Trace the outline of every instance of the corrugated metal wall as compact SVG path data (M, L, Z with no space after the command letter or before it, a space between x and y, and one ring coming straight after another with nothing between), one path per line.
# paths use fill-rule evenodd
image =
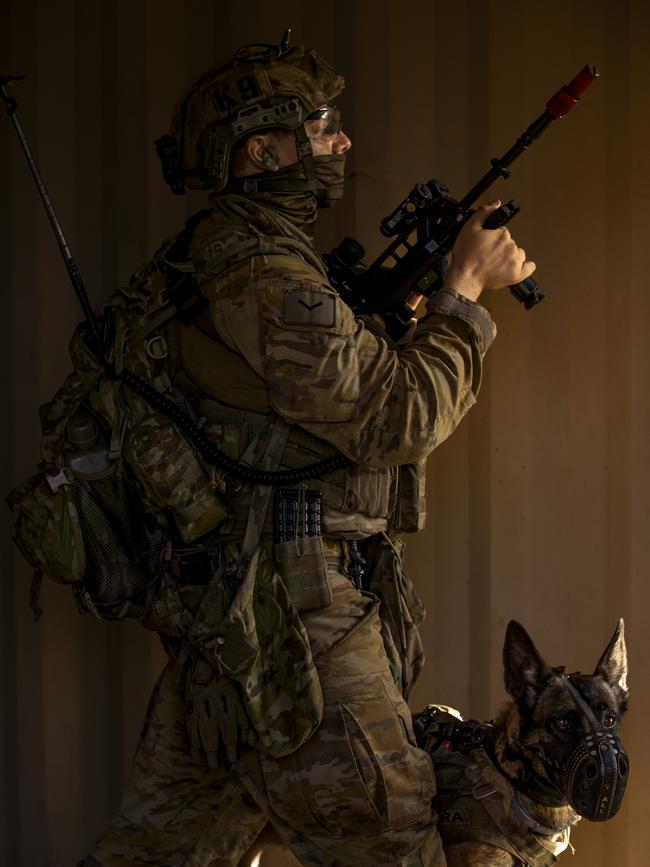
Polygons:
M354 145L350 165L355 174L344 205L323 220L322 248L351 233L375 253L380 249L379 221L416 181L438 176L460 195L541 111L547 98L587 62L600 66L603 74L576 112L547 132L499 190L525 204L515 234L538 263L538 281L549 291L546 302L527 314L506 294L488 300L499 326L478 407L430 461L429 527L410 545L409 565L427 605L428 665L411 704L442 700L477 718L492 715L503 699L500 652L506 622L513 616L525 624L551 663L592 669L621 614L626 618L631 656L632 706L624 731L634 767L630 789L620 815L604 826L582 823L575 834L575 867L648 864L650 825L644 782L650 774L645 738L650 710L647 686L650 657L650 557L647 546L650 485L648 373L650 186L648 90L650 83L650 13L645 3L628 0L409 2L332 0L329 4L150 0L76 3L26 0L5 5L0 38L1 71L28 75L15 89L22 121L92 296L97 303L203 202L199 196L175 201L161 181L151 141L166 130L170 109L188 80L246 41L277 41L290 24L297 40L317 47L351 83L341 103ZM67 592L45 587L43 621L34 624L27 605L29 571L13 550L6 513L2 531L1 642L0 864L24 867L73 864L86 851L117 804L149 691L163 658L155 640L141 629L107 626L78 616ZM48 399L68 369L66 338L80 315L15 137L7 120L0 127L2 305L2 491L31 473L37 454L37 405Z

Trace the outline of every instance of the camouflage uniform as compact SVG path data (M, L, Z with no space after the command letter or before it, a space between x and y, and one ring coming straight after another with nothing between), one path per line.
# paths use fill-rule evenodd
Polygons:
M316 549L282 563L285 552L272 544L270 513L264 517L260 543L241 585L225 592L240 555L251 504L251 487L245 484L230 492L231 515L219 528L223 557L211 583L192 600L192 586L180 588L195 621L184 640L167 639L173 656L155 688L128 789L119 814L99 842L93 856L103 865L234 865L269 820L304 865L445 865L430 803L436 785L429 756L416 747L405 695L422 661L417 635L418 604L400 569L401 545L394 532L416 530L424 523L423 472L425 457L453 430L477 396L484 353L495 336L487 311L447 289L434 297L409 346L400 350L353 314L334 292L309 252L311 242L286 204L220 195L194 229L189 261L209 302L213 328L173 323L168 335L178 385L194 397L223 446L236 441L236 456L249 455L267 420L279 417L288 424L280 466L294 468L340 451L355 464L300 487L323 493L323 533ZM363 590L352 582L350 540L373 538L375 568ZM260 248L224 270L223 253L253 240ZM283 237L302 245L292 253L281 247Z
M204 431L229 456L256 468L294 470L342 453L352 463L321 478L291 485L288 495L301 517L317 501L323 530L274 538L271 487L241 483L207 468L213 488L223 492L228 514L209 535L210 574L164 574L147 613L146 624L160 632L171 658L156 687L121 810L98 843L93 856L100 865L235 865L268 820L304 865L412 865L444 867L445 860L431 807L435 783L430 757L417 747L405 698L424 658L417 628L424 612L401 567L402 544L397 533L417 531L424 523L424 462L429 453L453 431L479 392L483 357L495 334L488 312L448 289L433 297L409 347L400 350L371 323L357 319L329 284L311 235L318 205L328 205L342 193L343 154L313 155L305 123L315 117L337 119L331 103L345 83L314 51L278 46L246 46L228 63L204 74L179 103L170 135L158 141L166 179L176 193L185 186L213 191L210 209L189 221L180 243L163 249L180 272L191 272L210 308L191 322L165 318L166 377ZM231 149L251 132L279 126L293 130L299 162L276 173L229 179ZM136 430L127 434L124 447L131 464L144 465ZM182 526L192 527L199 515L181 505ZM359 541L368 561L363 585L359 579ZM157 438L148 428L144 437L145 457ZM183 540L201 547L206 539L205 535Z

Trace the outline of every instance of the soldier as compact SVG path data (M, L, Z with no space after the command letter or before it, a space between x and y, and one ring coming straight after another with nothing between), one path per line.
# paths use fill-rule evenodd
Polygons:
M253 468L299 470L291 484L245 483L232 476L217 478L227 514L194 539L167 547L166 562L177 605L170 620L168 597L152 601L147 624L160 632L170 659L154 690L123 804L84 865L236 865L268 821L304 865L445 865L431 804L435 783L430 757L416 746L406 697L423 660L417 630L423 611L403 571L401 533L420 530L424 519L424 462L431 451L451 433L477 398L484 356L496 333L488 312L476 303L482 291L516 284L535 270L506 230L486 231L481 226L498 202L479 208L458 236L445 288L433 296L406 345L396 346L375 322L357 319L330 285L312 240L317 211L342 197L345 156L351 145L334 102L345 83L315 52L285 45L242 47L231 61L207 72L185 94L173 116L173 137L161 141L166 179L178 193L184 186L210 191L210 208L195 216L160 256L182 274L191 273L209 306L189 321L171 318L164 325L168 378L207 433L232 457ZM333 471L309 475L314 463L341 456Z

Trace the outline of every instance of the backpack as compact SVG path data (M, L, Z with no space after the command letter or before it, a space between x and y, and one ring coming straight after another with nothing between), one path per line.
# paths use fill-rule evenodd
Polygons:
M142 619L150 608L156 582L160 579L161 566L173 538L176 544L189 545L222 522L228 512L221 492L223 481L214 467L208 466L172 419L106 369L89 348L85 322L74 333L69 346L73 369L49 403L41 407L41 458L37 473L14 489L7 499L14 516L15 542L35 570L30 600L36 618L40 617L39 595L42 576L72 587L80 611L89 611L102 620ZM173 264L187 231L165 241L153 260L134 274L128 286L113 292L102 313L102 330L108 344L106 356L114 371L136 373L156 394L165 395L186 411L192 411L184 395L172 386L165 328L179 312L191 317L208 302Z
M267 237L248 224L242 211L242 223L223 229L223 240L210 246L210 257L198 265L187 257L196 228L212 211L195 213L178 235L167 238L152 260L133 275L128 286L114 291L104 308L100 327L104 358L94 351L86 322L77 328L69 344L73 370L49 403L41 407L41 460L38 473L14 489L7 498L14 515L15 542L35 570L30 602L37 620L40 615L39 594L42 577L71 586L80 609L105 620L140 619L148 627L172 637L183 636L193 621L168 565L178 552L203 555L206 568L212 568L215 555L205 540L228 516L228 500L233 488L230 476L249 484L294 484L339 469L349 462L340 454L298 469L259 471L231 455L221 433L197 415L195 386L184 377L177 354L177 319L193 324L209 304L199 285L254 255L272 252L301 256L322 270L322 263L306 244L289 236Z

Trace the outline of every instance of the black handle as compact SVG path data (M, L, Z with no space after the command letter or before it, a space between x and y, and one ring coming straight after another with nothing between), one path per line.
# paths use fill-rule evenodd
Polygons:
M516 284L510 286L511 292L517 301L524 304L525 309L529 310L543 299L545 295L531 276ZM501 206L488 217L484 223L484 228L493 229L503 227L517 215L520 209L519 201L513 199Z

